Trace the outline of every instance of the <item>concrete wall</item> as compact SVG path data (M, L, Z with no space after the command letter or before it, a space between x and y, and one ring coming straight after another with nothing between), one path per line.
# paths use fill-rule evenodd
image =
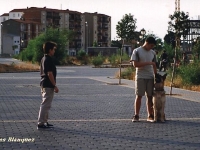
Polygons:
M117 53L118 47L88 47L88 55L91 56L96 56L100 53L104 56L110 56Z
M3 50L2 54L6 54L13 55L14 53L14 51L12 47L13 45L12 46L13 41L13 37L9 35L3 35L3 44L4 42L3 46Z

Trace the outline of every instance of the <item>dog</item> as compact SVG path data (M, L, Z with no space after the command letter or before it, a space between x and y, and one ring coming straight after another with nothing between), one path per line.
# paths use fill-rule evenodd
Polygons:
M165 78L166 80L167 73L166 73L162 75L157 73L156 75L155 73L155 81L153 95L153 104L154 118L154 122L159 122L157 121L165 122L166 118L165 120L165 115L164 111L166 98L165 95L164 84Z

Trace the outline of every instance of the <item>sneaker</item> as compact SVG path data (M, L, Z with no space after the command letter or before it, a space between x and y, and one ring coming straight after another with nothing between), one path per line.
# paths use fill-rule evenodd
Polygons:
M150 115L147 119L148 122L154 122L154 118L153 115Z
M132 119L132 122L139 122L139 116L138 115L134 115Z
M48 123L47 121L46 126L51 127L53 127L53 125Z
M44 125L38 125L37 128L38 130L43 129L48 129L52 128L48 126L43 124Z

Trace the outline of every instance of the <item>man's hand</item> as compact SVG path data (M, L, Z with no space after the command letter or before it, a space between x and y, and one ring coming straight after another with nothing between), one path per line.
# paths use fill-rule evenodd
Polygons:
M59 90L57 86L54 87L54 92L57 93L59 92Z

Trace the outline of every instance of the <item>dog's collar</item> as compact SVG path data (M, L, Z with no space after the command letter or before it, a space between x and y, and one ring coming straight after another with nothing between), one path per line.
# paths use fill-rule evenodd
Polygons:
M164 89L160 90L153 90L156 91L164 91Z

